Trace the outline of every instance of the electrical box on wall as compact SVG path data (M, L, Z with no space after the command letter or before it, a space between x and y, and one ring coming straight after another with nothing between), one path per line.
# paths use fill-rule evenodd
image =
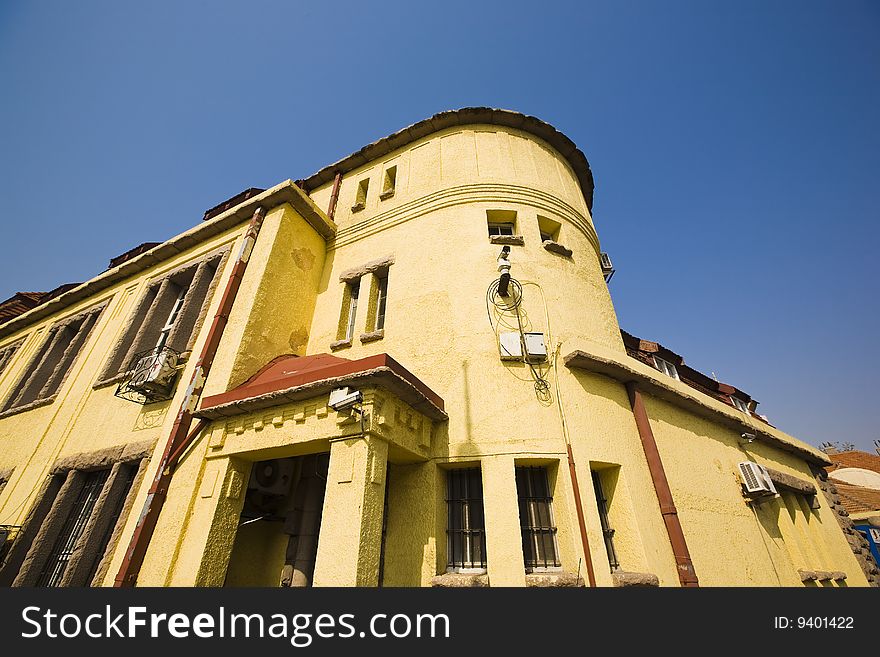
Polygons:
M518 332L504 332L499 335L499 341L500 355L502 360L521 360L522 354L520 335Z
M499 342L500 356L502 360L523 360L522 346L524 341L526 352L526 361L532 363L542 362L547 359L547 351L543 333L537 332L531 332L522 334L515 332L504 332L499 335Z
M541 362L547 359L547 351L543 333L525 333L526 356L529 362Z

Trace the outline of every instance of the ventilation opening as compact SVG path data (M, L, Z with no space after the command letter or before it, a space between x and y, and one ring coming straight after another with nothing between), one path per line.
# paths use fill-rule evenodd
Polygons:
M369 178L365 178L358 183L355 202L351 209L353 213L365 209L369 186Z
M383 185L380 197L383 200L390 198L394 195L396 186L397 166L392 166L385 170L383 178Z
M561 223L545 217L538 215L538 223L541 241L544 242L548 241L559 242L559 235L561 227Z

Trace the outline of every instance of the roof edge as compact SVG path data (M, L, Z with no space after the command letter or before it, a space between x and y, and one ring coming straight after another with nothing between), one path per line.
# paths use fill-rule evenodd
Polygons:
M141 272L197 245L204 240L222 233L247 220L257 207L262 206L267 211L288 202L327 241L335 236L336 226L294 182L288 179L209 220L202 223L161 243L157 246L108 270L64 293L0 325L0 340L24 328L105 290L117 283Z
M687 391L678 389L671 378L642 371L638 366L649 367L634 359L632 364L621 362L610 356L604 356L578 349L563 357L563 361L567 368L581 369L606 376L623 383L633 381L642 386L645 392L693 413L720 423L736 431L756 434L757 439L777 448L794 454L812 463L824 466L831 464L831 460L821 451L769 425L763 426L745 422L743 418L726 408L716 407L721 402L689 386Z
M303 180L306 190L312 190L332 181L337 173L344 174L392 152L428 135L456 125L487 124L515 128L529 133L547 142L566 159L574 171L588 208L592 213L594 188L594 180L588 160L584 154L571 139L551 125L535 117L510 110L485 107L466 107L455 110L443 111L369 144L344 158L323 168Z

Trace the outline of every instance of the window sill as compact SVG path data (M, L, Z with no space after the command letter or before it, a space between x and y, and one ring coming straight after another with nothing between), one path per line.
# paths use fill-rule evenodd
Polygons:
M545 588L585 587L584 579L576 574L559 570L555 571L549 570L544 571L532 572L526 574L526 587Z
M0 419L39 408L39 407L46 406L54 402L56 398L56 394L43 399L39 399L4 411L0 414Z
M573 252L569 249L558 243L554 241L548 240L543 241L543 248L548 251L554 253L570 258Z
M838 581L842 581L847 579L847 573L840 571L835 571L831 572L825 571L815 571L799 569L798 572L802 582L817 581L827 581L831 580Z
M620 571L615 571L611 573L614 587L659 587L659 579L656 575L648 573L643 573Z
M379 197L381 201L382 200L387 200L393 197L395 193L393 189L389 191L381 193Z
M379 329L371 332L360 334L360 341L364 344L380 340L384 338L384 329Z
M524 237L520 235L492 235L488 237L491 244L508 245L524 246Z
M365 209L365 204L361 203L354 204L356 205L351 206L351 212L354 213L359 212Z
M337 351L346 348L350 348L352 345L352 339L346 339L344 340L339 340L334 342L329 345L331 351Z
M435 576L431 580L431 586L437 588L480 588L489 586L488 574L472 574L451 572Z
M108 378L97 381L93 384L92 388L96 390L102 388L110 386L122 382L129 374L128 372L124 372Z

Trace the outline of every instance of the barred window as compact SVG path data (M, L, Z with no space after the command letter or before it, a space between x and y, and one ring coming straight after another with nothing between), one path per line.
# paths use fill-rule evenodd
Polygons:
M610 567L612 571L619 570L619 563L614 544L614 537L615 531L610 525L608 513L608 501L603 489L600 473L596 471L591 471L592 478L597 504L603 536Z
M446 498L448 515L447 532L447 565L449 569L486 568L486 546L482 483L480 468L453 469L447 472L447 494Z
M224 254L217 254L200 262L194 263L150 285L135 310L126 331L114 350L101 376L99 383L108 382L125 373L136 355L154 349L158 350L166 346L179 353L190 350L197 326L202 320L209 304L213 285Z
M556 538L557 529L555 525L552 508L552 499L546 467L516 467L516 478L524 558L527 572L537 568L560 567Z
M105 469L88 474L67 518L56 540L36 583L37 587L54 587L59 586L73 551L94 509L96 503L110 471Z
M8 581L11 577L13 586L61 587L86 586L94 583L107 554L123 512L132 493L135 478L143 469L141 460L114 463L112 467L95 470L71 470L55 474L31 513L19 539L14 542L11 555L3 566L1 579Z
M37 402L50 399L58 392L77 356L85 344L103 309L103 306L57 323L50 328L42 345L15 386L2 409L4 412L22 407Z

